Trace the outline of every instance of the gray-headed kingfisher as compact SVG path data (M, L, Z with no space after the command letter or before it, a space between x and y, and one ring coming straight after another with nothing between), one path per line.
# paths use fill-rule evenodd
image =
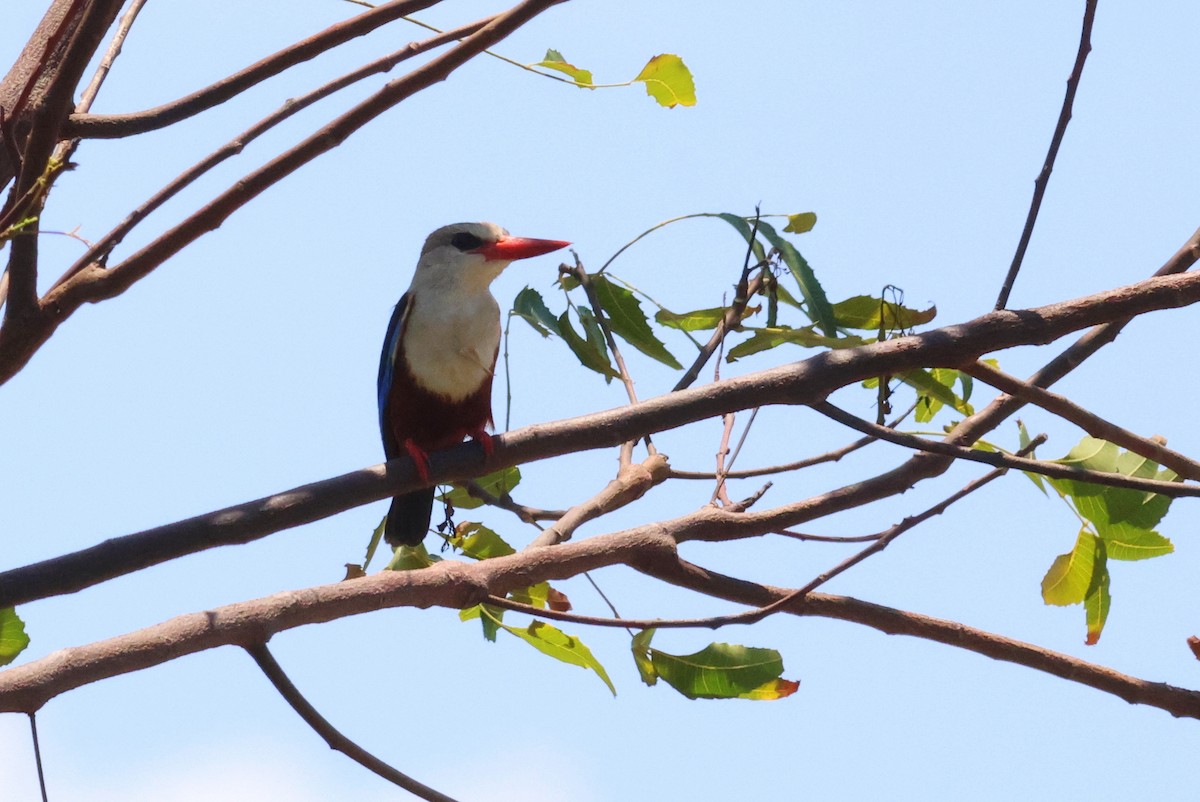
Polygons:
M542 255L568 246L569 242L515 237L493 223L458 223L437 229L426 240L409 289L400 299L391 318L382 351L377 383L380 424L385 454L389 461L405 453L411 456L422 479L428 483L428 452L459 444L468 436L480 443L486 455L491 453L491 391L501 332L499 306L490 291L490 284L512 261ZM419 544L428 532L434 498L433 487L396 496L390 505L384 536L391 546Z

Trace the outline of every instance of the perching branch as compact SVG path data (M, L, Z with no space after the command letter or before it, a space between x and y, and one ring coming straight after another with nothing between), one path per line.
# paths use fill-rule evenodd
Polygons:
M984 354L1023 344L1044 344L1073 331L1115 320L1122 324L1134 316L1159 309L1176 308L1200 301L1200 274L1167 275L1074 300L1028 310L991 312L967 323L849 349L821 353L803 361L648 400L637 405L523 429L495 437L495 452L486 465L477 449L467 444L432 455L429 476L436 482L467 478L492 470L574 452L608 447L655 432L718 416L724 412L774 404L816 404L837 388L878 375L925 367L952 367L968 364ZM212 547L242 543L419 487L408 457L204 515L111 540L77 552L0 573L0 607L79 590L114 577ZM772 510L733 514L710 510L700 512L689 535L696 540L754 536L795 526L823 515L898 493L945 470L947 458L923 454L892 470L850 486ZM954 443L994 427L1020 405L993 404L958 426L947 438ZM1108 330L1106 326L1084 335L1082 348L1098 348L1096 331Z

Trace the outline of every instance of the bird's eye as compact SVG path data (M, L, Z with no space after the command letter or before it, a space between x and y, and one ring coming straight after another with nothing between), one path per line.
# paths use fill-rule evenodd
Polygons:
M457 249L464 252L473 250L483 245L482 239L475 235L463 232L455 234L451 239L451 245Z

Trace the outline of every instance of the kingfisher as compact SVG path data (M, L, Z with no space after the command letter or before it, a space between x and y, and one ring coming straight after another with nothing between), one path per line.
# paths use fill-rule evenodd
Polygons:
M515 237L494 223L456 223L435 230L425 242L410 286L394 309L382 348L377 384L380 426L385 454L389 461L407 452L423 482L429 483L428 452L457 445L469 436L490 456L493 446L487 428L492 425L491 392L501 333L500 309L489 286L512 261L554 252L571 244L565 241ZM391 546L420 544L429 530L434 498L433 486L394 497L388 513L384 536Z

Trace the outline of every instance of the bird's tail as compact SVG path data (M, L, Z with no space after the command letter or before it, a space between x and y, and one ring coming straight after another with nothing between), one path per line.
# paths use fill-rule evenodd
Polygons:
M385 530L385 539L393 548L401 545L416 546L423 541L428 531L432 513L435 491L432 487L394 497L389 510Z

